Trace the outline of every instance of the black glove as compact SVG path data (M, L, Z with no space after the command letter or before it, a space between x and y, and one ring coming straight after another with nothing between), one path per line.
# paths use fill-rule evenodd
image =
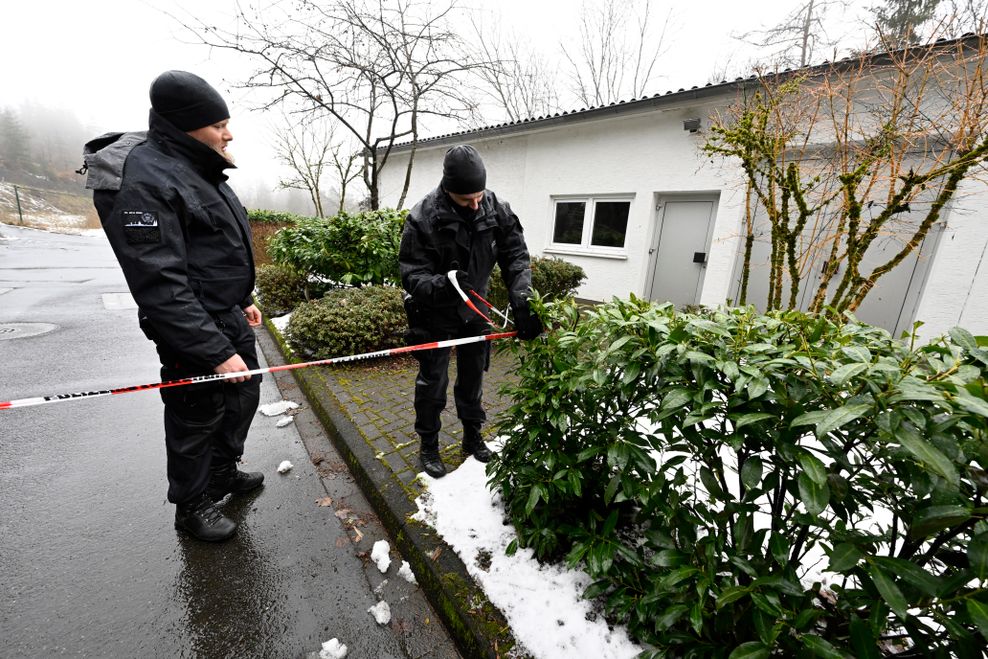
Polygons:
M544 327L538 315L532 312L527 305L523 308L517 308L513 310L515 326L518 338L526 341L535 339L544 331Z
M462 270L457 270L455 274L456 281L462 291L467 294L471 291L477 290L470 280L467 272Z

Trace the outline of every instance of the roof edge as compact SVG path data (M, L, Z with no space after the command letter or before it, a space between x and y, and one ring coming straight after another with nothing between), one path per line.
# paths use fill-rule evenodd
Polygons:
M638 99L613 102L605 106L574 110L471 129L408 142L390 144L390 154L407 152L419 148L429 148L461 143L466 139L483 140L535 130L548 129L572 123L612 117L635 112L645 111L682 101L699 100L717 95L729 89L740 89L759 83L762 79L777 78L782 79L804 76L812 77L835 69L848 68L865 60L879 61L896 53L902 53L919 48L926 49L951 47L965 42L988 38L988 34L967 33L955 39L943 39L930 43L848 57L832 62L828 61L795 69L788 69L726 81L656 94ZM389 148L385 145L377 149L383 151Z

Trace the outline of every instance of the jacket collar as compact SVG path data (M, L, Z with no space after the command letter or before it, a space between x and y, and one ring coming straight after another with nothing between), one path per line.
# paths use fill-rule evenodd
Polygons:
M454 230L462 225L464 229L468 229L468 221L463 219L456 211L453 206L454 202L440 184L433 193L435 198L434 211L437 224L444 229L450 228ZM493 223L494 213L493 205L489 194L485 194L478 210L469 222L473 224L473 230L483 230L490 227Z
M160 146L165 152L184 159L196 170L207 179L219 182L225 181L228 177L222 172L226 169L235 168L235 165L208 146L191 137L176 127L153 110L150 109L148 139Z

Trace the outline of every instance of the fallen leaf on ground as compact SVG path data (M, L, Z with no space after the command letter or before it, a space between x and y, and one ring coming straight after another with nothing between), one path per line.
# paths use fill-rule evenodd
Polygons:
M333 499L328 496L316 500L316 504L321 507L330 507L333 503Z

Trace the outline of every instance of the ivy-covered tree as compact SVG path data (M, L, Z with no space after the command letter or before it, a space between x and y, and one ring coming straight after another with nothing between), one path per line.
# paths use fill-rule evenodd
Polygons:
M808 310L855 311L880 279L915 251L957 195L961 182L979 174L988 157L988 89L985 84L988 37L981 35L859 58L806 72L801 76L768 76L724 115L716 119L704 149L710 155L724 157L740 165L747 191L746 226L740 303L745 303L757 222L768 222L771 248L767 309L798 308L801 285L816 284ZM895 246L889 258L873 267L865 267L865 253L882 241Z

